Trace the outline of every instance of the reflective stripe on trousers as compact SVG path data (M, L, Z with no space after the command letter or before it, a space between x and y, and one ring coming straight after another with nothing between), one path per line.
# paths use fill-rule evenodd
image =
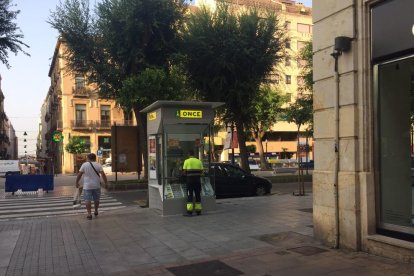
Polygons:
M202 209L202 204L200 202L196 202L195 205L195 211L201 211Z

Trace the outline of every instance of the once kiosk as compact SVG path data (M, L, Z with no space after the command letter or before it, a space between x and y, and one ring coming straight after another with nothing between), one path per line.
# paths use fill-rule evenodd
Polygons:
M188 150L194 150L196 157L203 161L204 173L201 178L202 192L201 191L203 212L215 210L215 200L214 183L210 182L209 168L212 143L210 143L211 132L211 125L215 116L214 109L224 104L217 102L191 102L169 101L157 101L152 104L141 111L143 113L147 113L148 151L148 179L149 207L161 210L163 215L185 214L185 206L187 199L187 192L185 178L182 174L182 168L184 161L188 156Z

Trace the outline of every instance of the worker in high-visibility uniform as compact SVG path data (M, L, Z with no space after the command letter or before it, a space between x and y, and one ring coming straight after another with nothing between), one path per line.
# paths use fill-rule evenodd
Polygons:
M194 210L199 216L202 210L201 199L201 183L200 179L203 171L203 164L198 158L194 157L194 151L189 149L189 157L184 161L183 168L184 174L186 175L187 191L188 195L186 207L187 213L190 217ZM193 194L195 194L195 204L193 201Z

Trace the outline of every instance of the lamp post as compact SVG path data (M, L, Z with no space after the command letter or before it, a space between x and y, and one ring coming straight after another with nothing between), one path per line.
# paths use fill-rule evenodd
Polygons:
M28 165L28 161L27 152L25 149L25 155L26 163L26 167ZM23 135L24 135L25 139L24 137L24 142L27 143L27 139L26 138L27 134L26 130ZM26 150L27 145L25 143L24 147Z

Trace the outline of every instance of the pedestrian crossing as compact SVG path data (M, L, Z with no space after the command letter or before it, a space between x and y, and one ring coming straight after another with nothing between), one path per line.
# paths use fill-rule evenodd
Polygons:
M84 203L82 200L82 207L74 209L73 206L73 197L69 196L61 196L59 197L41 197L19 198L0 199L0 221L5 220L39 217L59 216L64 215L85 214L85 209ZM101 212L118 209L125 207L122 203L108 195L102 193L101 197L99 211Z

